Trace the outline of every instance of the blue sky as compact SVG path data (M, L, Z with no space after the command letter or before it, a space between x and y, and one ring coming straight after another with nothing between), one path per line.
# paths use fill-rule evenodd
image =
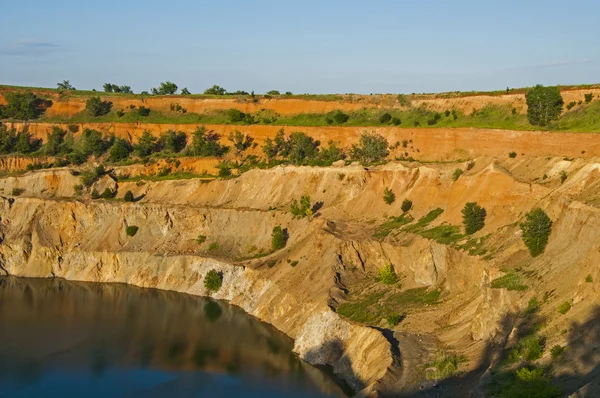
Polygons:
M169 80L196 93L216 83L231 91L240 90L263 92L273 89L298 93L401 93L500 89L535 85L600 83L600 25L597 20L600 13L600 1L510 0L387 0L356 1L352 0L296 0L142 1L0 0L0 84L55 87L57 82L66 79L79 89L101 89L104 82L130 85L136 93L156 86L162 81Z

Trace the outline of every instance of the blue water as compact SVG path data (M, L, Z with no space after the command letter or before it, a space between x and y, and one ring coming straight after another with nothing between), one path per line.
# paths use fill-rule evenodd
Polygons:
M56 279L1 278L0 283L0 397L251 397L271 398L340 397L345 396L338 383L325 373L299 360L292 352L292 341L272 327L252 318L236 307L224 303L178 293L138 288L117 284L96 284L72 282Z

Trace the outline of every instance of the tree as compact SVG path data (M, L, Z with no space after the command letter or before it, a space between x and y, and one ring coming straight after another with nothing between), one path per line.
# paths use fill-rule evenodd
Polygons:
M58 89L65 90L76 90L75 87L72 86L68 80L63 80L63 82L57 84Z
M140 106L137 111L138 115L145 117L149 115L151 110L150 108L144 106Z
M282 229L281 226L275 226L272 231L271 237L272 249L275 250L279 250L285 247L288 239L287 229Z
M224 95L227 93L225 89L222 87L217 85L213 85L213 86L205 90L204 93L206 95Z
M35 150L38 145L39 147L40 140L34 140L31 135L31 134L26 131L24 131L17 134L16 140L14 148L15 151L24 154L29 153Z
M407 199L404 199L401 205L401 210L405 213L409 211L412 207L413 204L411 200Z
M290 206L290 210L294 218L302 218L313 214L312 209L311 203L310 196L306 195L301 197L300 202L298 202L295 198L292 202Z
M129 142L123 139L117 138L114 143L111 147L109 153L109 160L113 162L118 162L124 160L128 158L133 149Z
M303 164L305 160L311 159L315 158L318 152L319 141L315 141L313 138L302 132L292 132L289 137L286 144L287 144L282 156L287 157L292 164Z
M125 193L124 197L124 201L127 202L133 202L134 200L134 196L131 190L129 190Z
M463 224L465 229L465 233L470 235L480 230L484 227L485 223L485 219L487 214L485 209L480 206L475 202L467 202L462 210L463 220Z
M336 110L329 113L327 115L326 119L327 123L331 124L335 122L337 124L342 124L346 122L349 118L349 116L340 110Z
M248 134L244 134L237 130L230 133L228 138L232 143L235 149L238 156L243 152L252 146L254 139L250 136Z
M359 145L353 144L351 150L351 154L352 158L359 160L364 164L368 164L382 161L387 157L389 153L388 149L389 145L387 140L379 134L363 132L360 138Z
M44 153L49 156L53 156L58 154L61 150L61 147L64 141L66 135L66 131L57 126L53 126L51 132L48 136L47 141L44 147Z
M82 153L86 156L88 156L92 154L96 156L100 156L106 152L112 145L114 141L114 137L109 137L108 139L104 139L101 132L95 130L89 129L85 129L82 134L79 144Z
M103 101L98 97L91 97L86 101L86 105L85 109L91 116L96 117L105 115L109 113L112 107L112 102L108 101Z
M522 233L522 239L533 257L540 255L545 250L552 227L552 222L542 208L536 208L526 214L526 219L520 226Z
M187 87L184 87L181 91L181 95L189 95L191 94L189 90L188 91Z
M104 199L108 199L113 198L116 192L114 192L109 188L107 186L101 195L102 198Z
M16 142L16 129L9 129L4 125L0 124L0 154L9 154L14 150L14 146Z
M266 93L267 95L278 96L280 95L280 92L277 90L271 90Z
M392 116L388 112L384 112L379 118L379 122L382 124L387 124L392 120Z
M229 149L229 147L219 144L220 135L213 130L209 130L204 126L200 126L197 130L192 133L192 143L188 147L187 152L190 156L213 157L211 156L219 157L225 154Z
M152 88L151 90L153 95L171 95L175 94L178 88L176 84L172 82L168 81L164 82L161 82L159 88Z
M46 108L50 106L53 102L40 99L34 94L29 92L9 92L4 95L7 103L3 108L2 115L3 118L11 118L21 120L28 120L36 118L40 116Z
M222 284L223 278L222 274L213 269L206 274L204 281L204 285L206 289L210 292L216 292L221 288Z
M233 108L229 109L226 112L228 120L233 123L243 121L246 116L246 114L237 109Z
M154 136L148 131L144 131L142 135L134 146L136 153L141 157L146 157L155 152L157 144L157 140L155 136Z
M527 112L529 122L533 125L541 126L545 126L552 121L557 119L560 116L564 102L558 87L545 87L541 85L537 85L526 93L526 102L528 107Z
M386 204L390 205L394 202L396 197L394 193L391 189L387 188L385 188L383 197Z
M178 132L174 130L169 130L161 135L157 142L157 146L159 151L164 151L172 153L179 153L186 147L187 143L187 135L183 132Z

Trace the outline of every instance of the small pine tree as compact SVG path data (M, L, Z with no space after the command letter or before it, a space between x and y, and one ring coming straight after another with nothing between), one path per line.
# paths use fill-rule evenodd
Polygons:
M401 210L405 213L409 211L412 207L413 204L411 200L407 199L404 199L401 205Z
M94 189L96 188L92 189L91 196L92 199L99 199L100 197L100 195L96 189Z
M105 199L109 199L113 197L114 195L113 191L108 188L106 188L101 195L102 198Z
M387 188L385 188L383 197L386 204L390 205L394 202L396 197L394 193L391 189Z
M221 288L222 284L223 278L222 274L213 269L208 272L205 277L204 281L204 285L206 289L210 292L215 292L219 290Z
M463 220L463 224L465 229L465 233L470 235L480 230L484 227L486 215L487 215L486 210L474 202L467 202L462 210Z
M132 225L126 227L126 234L131 237L133 237L138 231L138 226Z
M548 242L548 239L551 232L552 222L542 208L536 208L526 214L526 218L525 222L521 223L520 226L522 233L522 238L525 244L528 248L532 256L535 257L543 253Z
M272 231L271 237L272 249L275 250L279 250L285 247L288 239L287 233L287 229L282 229L281 226L275 226Z
M133 202L134 200L134 196L131 190L129 190L125 193L124 197L124 201L127 202Z

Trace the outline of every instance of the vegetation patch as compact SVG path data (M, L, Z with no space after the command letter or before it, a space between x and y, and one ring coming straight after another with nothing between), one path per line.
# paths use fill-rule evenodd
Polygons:
M401 227L413 221L413 217L405 213L398 217L392 217L391 220L384 223L379 226L377 231L372 236L377 239L382 239L389 235L392 231Z
M448 225L441 225L427 230L418 231L417 233L423 237L427 239L431 239L441 244L452 245L465 237L460 233L460 229L458 226Z
M464 356L453 354L444 354L439 359L434 362L427 365L427 367L433 371L427 373L427 378L432 379L445 379L450 377L458 373L460 368L461 364L467 362L467 358Z
M528 288L526 285L522 284L521 279L519 274L513 271L511 271L505 275L496 279L492 281L491 286L493 288L504 288L508 290L515 291L523 291Z
M563 315L567 313L571 308L571 304L569 301L565 301L559 305L557 309L559 313L563 314Z
M386 304L395 306L404 307L430 305L434 305L438 302L441 292L439 289L430 290L426 287L410 289L389 296L386 300Z
M442 214L444 210L440 208L436 208L428 213L428 214L422 217L414 224L408 226L403 229L407 232L417 233L421 231L428 226L428 224L432 222Z
M137 233L139 229L138 226L132 225L126 227L126 234L131 237L135 236Z
M222 273L215 271L217 270L211 269L206 275L204 280L204 284L205 288L209 291L209 293L218 291L222 285L223 277Z
M391 285L397 283L399 279L396 273L392 264L386 264L378 273L376 280L384 284Z

